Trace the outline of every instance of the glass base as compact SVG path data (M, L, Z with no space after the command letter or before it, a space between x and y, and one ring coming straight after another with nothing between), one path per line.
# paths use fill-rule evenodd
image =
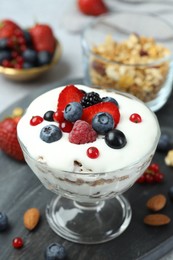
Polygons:
M111 240L120 235L128 226L130 222L132 214L131 208L129 202L121 195L119 195L114 198L109 200L101 201L93 203L86 203L74 201L60 196L53 198L49 205L47 205L46 210L46 214L47 220L52 230L60 236L68 240L76 243L85 244L96 244L103 243L107 241Z

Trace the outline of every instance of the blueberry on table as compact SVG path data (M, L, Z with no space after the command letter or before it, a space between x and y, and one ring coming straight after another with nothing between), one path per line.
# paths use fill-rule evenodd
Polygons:
M167 152L170 148L171 150L171 143L170 136L166 133L161 133L161 134L158 144L157 149L158 151Z
M173 201L173 187L172 185L168 191L168 194L171 200Z
M6 214L2 212L0 212L0 231L3 231L7 229L8 227L8 218Z
M110 113L101 112L99 113L97 113L94 117L92 121L92 126L95 131L100 134L104 134L110 130L112 130L114 126L114 121L112 115L108 114Z
M52 55L47 51L39 51L38 54L38 66L41 66L46 65L50 63L52 59Z
M125 136L123 132L117 129L113 129L106 133L105 137L105 141L108 146L114 149L120 149L124 147L126 145L127 141Z
M60 129L60 128L55 125L48 125L42 128L40 133L40 137L43 141L47 143L51 143L59 140L60 138L61 140L62 134L62 133Z
M82 115L83 109L82 105L78 102L73 102L69 103L65 108L64 113L64 118L69 121L72 122L74 122L80 119Z
M30 62L28 63L36 64L37 62L37 52L35 50L31 49L26 49L23 53L22 55L25 62Z
M45 253L44 257L45 255L45 260L60 260L65 259L66 255L66 253L65 248L61 245L57 243L53 243L49 245L46 249Z

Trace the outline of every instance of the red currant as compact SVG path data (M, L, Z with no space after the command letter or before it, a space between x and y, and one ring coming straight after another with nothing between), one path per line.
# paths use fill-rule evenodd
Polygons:
M155 173L159 172L159 165L157 163L153 163L147 168L150 170L154 172Z
M132 121L134 123L140 123L142 120L141 116L139 114L135 113L134 113L132 114L131 114L129 118L131 122Z
M15 237L12 242L13 246L13 247L18 249L22 247L23 247L23 239L19 237Z
M59 122L63 122L64 120L63 112L61 111L56 111L53 115L53 117L54 121Z
M140 184L145 182L145 177L146 176L142 175L137 179L137 183L141 183Z
M43 121L43 118L40 116L33 116L30 121L30 125L35 126L39 124Z
M95 147L89 147L87 150L87 156L92 159L94 159L98 158L99 154L99 150Z
M66 120L65 120L59 123L59 125L60 129L64 132L70 133L73 127L73 124L70 122Z
M160 172L157 173L156 172L154 176L155 182L159 183L163 182L164 178L164 174Z
M153 184L155 180L154 179L154 178L152 174L146 174L145 177L145 182L151 184L152 182Z

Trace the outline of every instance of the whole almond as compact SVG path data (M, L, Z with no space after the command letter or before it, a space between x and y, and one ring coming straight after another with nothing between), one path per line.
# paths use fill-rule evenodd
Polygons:
M164 208L166 204L166 197L163 195L161 194L157 194L159 195L156 195L152 197L148 200L146 204L147 208L155 212L160 210Z
M23 218L24 226L29 230L33 230L37 225L39 221L40 217L40 213L38 209L36 208L31 208L27 210L24 214Z
M170 223L171 220L167 215L163 214L150 214L144 217L144 223L151 226L160 226L165 225L169 223Z

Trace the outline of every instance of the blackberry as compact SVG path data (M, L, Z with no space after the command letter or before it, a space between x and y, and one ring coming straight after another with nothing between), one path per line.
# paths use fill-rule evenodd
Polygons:
M83 108L85 108L93 105L98 103L102 101L102 100L99 95L98 93L91 91L93 92L86 93L83 97L81 101L81 104Z

